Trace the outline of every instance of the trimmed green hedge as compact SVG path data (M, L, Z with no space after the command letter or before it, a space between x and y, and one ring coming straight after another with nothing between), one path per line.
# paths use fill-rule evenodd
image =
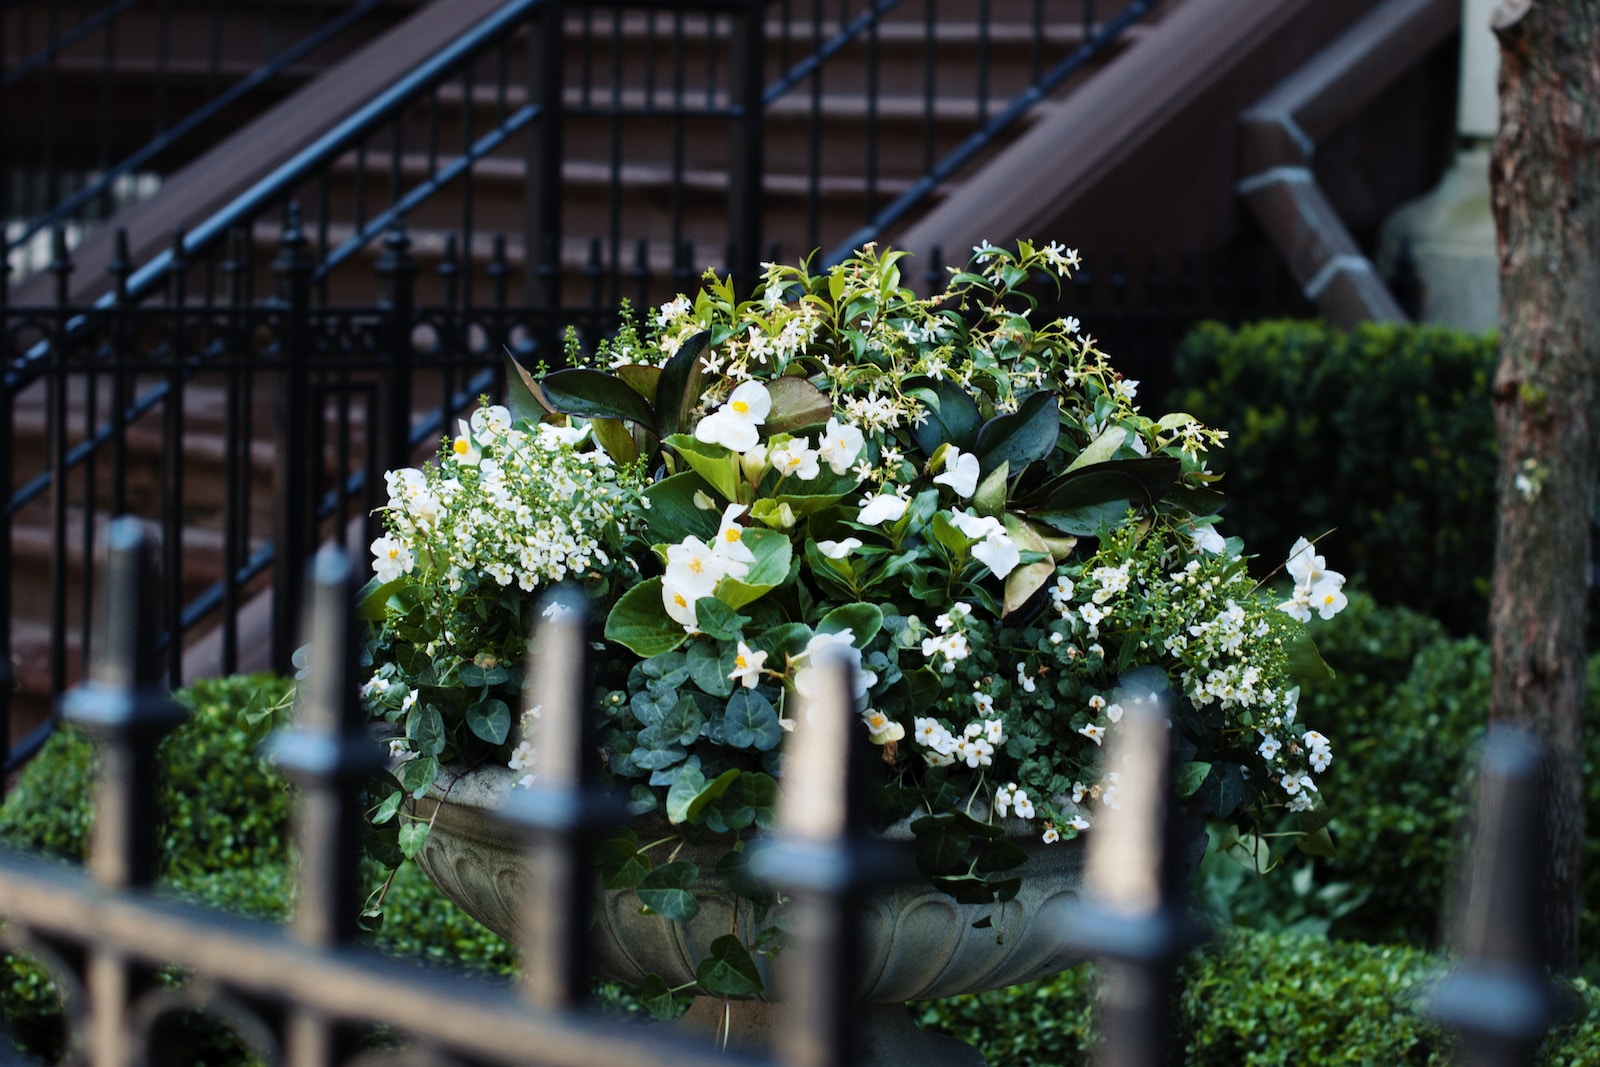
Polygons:
M1416 999L1441 971L1438 959L1406 946L1359 944L1286 933L1269 934L1236 929L1187 961L1180 975L1180 992L1173 1007L1174 1045L1188 1067L1281 1067L1286 1064L1366 1064L1375 1067L1444 1067L1451 1062L1452 1039L1413 1010ZM1087 1064L1093 1044L1094 968L1085 966L1041 982L919 1005L919 1022L983 1048L991 1067ZM1541 1050L1539 1062L1554 1067L1593 1063L1600 1041L1600 990L1580 979L1572 984L1580 1014L1553 1032Z
M1234 329L1204 323L1184 339L1176 356L1171 406L1231 434L1212 462L1231 497L1222 529L1262 553L1263 571L1277 564L1298 535L1313 537L1337 526L1324 547L1329 564L1385 599L1442 620L1456 633L1484 632L1494 536L1496 447L1488 390L1497 349L1495 339L1430 327L1366 325L1346 334L1317 322L1271 321Z

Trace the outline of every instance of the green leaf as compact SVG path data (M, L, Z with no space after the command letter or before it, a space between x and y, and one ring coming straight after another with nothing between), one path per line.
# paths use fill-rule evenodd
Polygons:
M438 765L435 757L427 756L408 761L400 765L395 772L402 786L411 797L419 799L425 795L438 776Z
M714 489L694 471L685 471L652 484L643 493L649 501L648 524L652 539L658 543L680 543L691 535L708 542L716 533L720 524L720 510L704 509L694 504L697 493L709 497Z
M734 748L770 751L778 746L783 734L777 713L770 701L758 691L740 687L728 700L722 725L724 744Z
M1313 832L1301 835L1297 839L1298 848L1303 852L1313 856L1328 858L1338 858L1338 850L1327 827L1324 826Z
M1013 471L1047 457L1055 447L1060 431L1060 408L1056 397L1049 390L1041 390L1025 397L1015 412L997 416L982 426L977 436L976 447L981 470L987 473L1006 463Z
M661 1022L669 1022L681 1016L693 1001L693 996L687 993L673 991L658 974L650 973L645 978L640 990L640 1000L653 1018Z
M1310 684L1334 678L1335 673L1322 658L1311 635L1302 628L1286 645L1287 667L1292 678L1303 683Z
M652 865L648 856L637 851L637 837L630 831L625 831L602 840L597 853L597 858L605 889L618 890L635 888L644 877L650 873Z
M356 611L359 618L367 622L381 622L386 618L389 597L405 584L412 580L404 576L382 584L375 574L356 594Z
M735 934L723 934L710 944L708 957L700 962L696 970L696 983L711 996L738 997L753 996L763 992L765 988L753 959L744 945Z
M509 735L511 720L511 711L502 699L490 697L470 704L466 709L466 722L473 735L491 744L498 745L504 743Z
M715 870L717 877L733 892L743 898L759 902L768 902L772 897L770 890L750 871L749 858L743 842L739 841L718 860Z
M738 608L750 603L787 580L792 556L791 542L787 534L756 528L746 528L741 540L752 552L755 558L743 579L723 578L716 587L716 597L731 608Z
M624 364L616 369L617 376L649 402L653 404L658 392L658 388L662 372L662 368L641 364Z
M718 807L731 830L741 830L753 824L764 830L771 829L776 823L776 808L779 791L777 781L765 773L746 771L729 786L721 798Z
M1119 499L1101 503L1062 510L1043 510L1031 512L1030 516L1060 532L1081 537L1098 537L1103 533L1120 525L1127 513L1132 501L1125 499Z
M1045 558L1039 561L1020 565L1014 568L1005 580L1002 616L1008 615L1024 605L1034 594L1054 578L1056 567L1048 545L1029 524L1008 512L1003 517L1003 523L1009 536L1021 551L1041 553Z
M963 869L971 841L970 835L957 822L958 816L953 815L925 816L913 822L910 827L915 837L915 850L919 869L928 877L953 874Z
M371 815L370 820L373 825L381 825L387 822L396 815L405 799L405 793L397 788L390 788L388 792L376 806Z
M840 633L848 629L852 635L852 644L858 649L864 649L878 633L882 625L883 613L878 606L862 602L856 602L835 608L822 617L816 628L818 634Z
M997 517L1003 512L1007 499L1007 482L1011 468L1009 461L1003 461L984 476L977 486L972 502L979 516Z
M738 779L742 772L737 769L730 769L708 783L700 772L685 768L676 778L669 790L666 805L669 822L675 825L687 822L695 822L706 807L718 798Z
M442 754L446 741L445 725L439 710L430 702L418 700L409 711L406 721L406 737L411 743L411 749L422 756L433 757Z
M656 428L655 416L647 402L633 389L617 377L587 368L568 368L546 375L542 383L543 395L552 408L566 414L589 418L611 418L629 421Z
M738 613L716 596L703 596L696 601L696 621L698 629L708 636L719 641L732 641L741 633L743 625L749 622L749 618ZM719 584L719 596L722 589Z
M1220 819L1226 819L1236 811L1243 798L1244 782L1240 767L1236 764L1214 764L1197 792L1207 812Z
M1192 795L1198 790L1209 774L1212 766L1209 762L1184 762L1177 767L1175 777L1176 792L1179 797L1186 797Z
M662 603L662 581L657 577L648 579L624 593L608 614L604 630L605 639L622 645L640 657L647 658L675 649L688 638L684 627L668 616Z
M542 394L538 381L507 350L504 357L506 368L507 394L507 407L513 421L536 422L552 409L542 401Z
M932 456L941 444L949 443L965 451L973 451L982 422L982 415L975 402L965 389L948 380L919 377L907 381L904 391L922 401L930 416L919 425L913 425L912 434L918 447L925 455Z
M655 728L662 741L669 744L689 745L699 738L704 725L704 717L693 699L686 695L675 702Z
M430 828L430 823L418 820L404 823L399 827L398 844L403 855L408 859L413 859L421 849L427 838Z
M710 338L709 331L701 331L685 340L662 368L655 394L654 408L662 436L676 434L685 428L689 417L704 390L704 370L700 357Z
M703 691L714 696L726 698L731 694L736 683L729 675L734 671L737 647L727 641L694 641L688 649L687 660L691 675L696 685Z
M738 491L742 478L739 455L720 445L701 441L687 434L677 433L665 438L663 443L670 446L681 456L694 472L698 474L727 501L738 501Z
M1077 456L1067 468L1068 472L1094 464L1110 461L1127 438L1129 432L1120 426L1113 425L1108 427L1097 437Z
M699 874L699 868L691 862L680 860L664 864L654 869L641 880L635 891L643 905L653 911L675 922L687 922L699 913L699 905L692 891Z
M790 376L778 378L767 383L767 390L772 402L770 411L762 427L768 436L784 433L791 433L802 428L824 425L835 413L830 398L804 378Z
M639 456L638 446L623 422L615 419L597 417L589 419L594 438L604 450L618 465L628 466L636 462Z

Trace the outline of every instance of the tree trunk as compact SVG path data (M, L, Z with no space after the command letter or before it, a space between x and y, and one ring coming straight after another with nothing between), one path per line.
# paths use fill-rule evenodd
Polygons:
M1596 117L1600 106L1600 6L1589 0L1504 0L1493 21L1501 45L1500 128L1490 165L1500 264L1500 354L1492 392L1498 447L1498 520L1490 618L1494 676L1489 720L1520 723L1535 732L1546 748L1544 807L1548 864L1544 890L1545 932L1551 965L1565 972L1577 967L1580 906L1579 867L1583 836L1582 721L1585 703L1585 614L1589 583L1589 532L1600 461L1600 255L1600 144Z

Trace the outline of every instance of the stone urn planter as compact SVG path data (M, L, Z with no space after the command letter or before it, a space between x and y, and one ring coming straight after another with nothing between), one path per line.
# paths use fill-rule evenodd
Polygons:
M1084 848L1077 841L1046 846L1033 834L1018 842L1029 854L1019 895L995 914L992 928L974 929L972 924L993 909L961 903L921 882L913 869L906 884L875 895L864 918L865 966L861 992L868 1006L864 1063L876 1065L983 1065L979 1051L945 1036L922 1031L912 1021L904 1003L986 990L1044 977L1079 962L1059 946L1061 919L1077 898L1082 883ZM417 816L436 819L417 860L428 877L467 913L500 935L515 941L520 933L523 892L517 841L490 816L509 798L514 775L502 767L483 767L462 776L443 775L435 788L449 799L415 801ZM655 914L642 914L633 890L601 892L592 952L597 974L639 985L648 973L660 974L670 986L693 981L695 967L715 938L734 928L733 897L708 873L697 888L706 890L698 916L684 925ZM765 1045L778 1013L770 1002L732 1001L726 1016L732 1041L758 1047ZM711 1032L725 1020L723 999L700 996L681 1024ZM709 873L726 845L685 846L678 854ZM747 901L737 917L740 935L751 933ZM884 836L911 838L910 829L898 824ZM757 958L767 982L766 960Z

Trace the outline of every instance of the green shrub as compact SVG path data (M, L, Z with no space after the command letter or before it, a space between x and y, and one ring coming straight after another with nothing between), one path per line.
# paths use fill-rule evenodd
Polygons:
M1277 1067L1284 1064L1367 1064L1376 1067L1441 1067L1452 1062L1452 1038L1416 1012L1418 999L1442 970L1439 959L1407 946L1361 944L1293 934L1233 930L1190 958L1181 969L1172 1020L1177 1061L1192 1067ZM993 1067L1087 1064L1094 1041L1095 977L1090 965L1039 982L918 1005L915 1012L920 1023L978 1046ZM1600 991L1580 978L1571 985L1579 1013L1548 1036L1537 1062L1555 1067L1592 1063L1600 1032Z
M1312 537L1337 526L1324 548L1330 565L1383 598L1438 618L1459 634L1484 632L1494 533L1495 438L1488 391L1497 345L1491 338L1426 327L1367 325L1345 335L1320 323L1272 321L1232 329L1205 323L1186 337L1176 356L1171 406L1231 434L1212 464L1225 473L1230 500L1222 529L1260 550L1263 570L1277 564L1298 535Z

